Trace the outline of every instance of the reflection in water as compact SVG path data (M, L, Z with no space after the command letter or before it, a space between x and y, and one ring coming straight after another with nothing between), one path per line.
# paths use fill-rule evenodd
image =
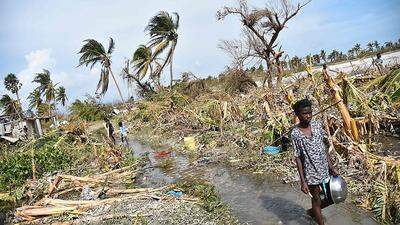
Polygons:
M305 210L311 207L310 197L302 193L297 185L293 186L281 183L269 176L263 176L250 174L243 171L233 170L220 166L208 168L204 174L209 176L223 200L228 203L234 213L242 222L250 224L270 225L283 224L291 225L316 224L306 215ZM324 217L327 225L360 225L377 224L368 213L358 208L351 204L345 203L337 205L333 205L323 210Z
M306 216L305 212L311 205L310 198L301 192L297 184L293 186L281 183L271 176L255 175L242 171L231 169L224 166L215 166L209 165L202 167L197 167L195 172L190 170L188 161L184 156L174 156L175 165L171 169L163 171L157 168L146 170L144 174L143 185L151 187L157 187L174 182L189 170L192 176L208 179L215 186L223 201L229 205L233 213L238 217L241 222L249 224L272 225L280 224L291 225L316 224L310 218ZM327 225L367 225L378 224L372 219L369 214L348 203L331 206L323 210ZM136 141L131 141L131 146L136 156L140 156L147 155L149 160L149 166L155 166L163 160L154 157L154 150Z
M311 222L304 214L305 208L294 202L281 197L272 197L267 195L263 195L260 199L262 201L263 205L266 210L271 212L276 215L283 224L290 224L289 221L294 221L298 223L299 224L306 224Z

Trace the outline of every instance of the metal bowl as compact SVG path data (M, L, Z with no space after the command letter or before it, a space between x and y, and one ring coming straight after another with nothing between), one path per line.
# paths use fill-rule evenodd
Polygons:
M345 201L345 200L347 196L347 185L345 181L342 177L338 176L332 176L329 183L330 190L332 199L335 204L337 204Z

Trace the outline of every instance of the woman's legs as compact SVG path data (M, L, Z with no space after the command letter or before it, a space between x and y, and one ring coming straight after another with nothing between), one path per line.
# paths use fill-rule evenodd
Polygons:
M319 225L324 225L323 217L322 216L321 209L327 206L328 205L322 204L320 197L320 189L319 185L310 185L309 188L310 192L313 197L311 200L312 204L312 209L309 209L306 213L312 216L313 216Z

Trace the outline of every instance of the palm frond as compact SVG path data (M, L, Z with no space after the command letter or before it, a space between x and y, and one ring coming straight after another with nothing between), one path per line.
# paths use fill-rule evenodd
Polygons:
M150 68L153 61L152 56L152 52L150 48L145 46L146 45L140 45L133 55L132 63L139 80L143 79L147 74L149 69Z
M45 89L45 92L44 92L46 103L49 103L55 99L55 88L56 84L55 86L52 82L50 82Z
M148 25L145 30L145 31L149 31L150 36L151 38L157 35L161 35L166 36L168 32L174 29L174 25L173 20L170 15L166 12L164 11L160 11L160 12L150 19L150 21Z
M50 71L45 69L44 68L42 73L36 73L36 77L35 75L33 82L37 83L39 84L38 89L41 94L43 94L46 90L46 89L51 82L50 73Z
M4 84L5 88L11 92L11 93L16 94L18 92L22 85L19 81L15 74L11 73L7 75L4 80Z
M2 96L0 99L0 108L3 108L3 113L8 114L14 114L20 111L21 110L20 106L17 102L16 100L12 99L9 95L5 94L6 95L2 95Z
M41 94L39 90L39 89L36 88L33 92L30 93L28 97L29 103L29 108L31 109L36 108L37 110L42 103Z
M60 86L56 91L56 101L61 103L62 106L65 106L65 104L68 99L66 94L65 89L63 86Z
M170 43L170 41L165 39L166 40L164 40L160 43L159 44L154 46L153 56L154 58L159 56L168 46Z
M180 16L179 15L177 12L172 13L175 15L175 19L174 17L173 22L175 30L177 30L179 27Z
M93 68L94 65L99 62L102 63L107 57L106 52L102 44L93 39L89 39L82 41L85 43L82 47L78 54L82 54L79 60L79 64L78 66L84 65L86 66L90 65L90 68ZM110 48L108 49L112 51L113 47L113 45L111 39L110 42Z
M109 46L107 53L110 54L112 53L115 47L115 43L113 39L113 38L110 37Z
M391 72L391 73L386 76L385 77L379 84L380 90L385 93L388 94L388 92L392 91L392 88L396 85L400 83L400 69L398 69Z
M96 93L96 94L103 95L107 92L108 88L109 80L109 70L106 68L104 68L101 70L100 79L97 86Z

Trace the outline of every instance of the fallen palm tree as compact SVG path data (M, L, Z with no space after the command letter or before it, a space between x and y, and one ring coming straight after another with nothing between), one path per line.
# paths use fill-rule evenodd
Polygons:
M127 196L117 197L101 200L90 200L86 201L80 200L71 200L51 199L47 198L43 199L38 203L33 206L24 206L16 209L15 215L21 219L30 221L36 219L40 217L49 216L59 215L65 213L71 213L78 214L88 209L107 204L112 204L126 200L131 199L141 199L145 198L156 199L162 199L159 197L154 195L144 194ZM146 193L155 192L146 190Z
M136 173L128 170L133 169L135 165L131 165L125 167L107 172L102 174L89 176L85 177L80 177L69 175L58 175L54 180L48 191L48 195L52 194L62 182L69 183L64 185L64 189L68 189L72 191L76 189L76 187L80 187L87 186L92 187L101 185L105 185L115 183L123 183L125 178L129 178L131 181L136 177Z
M29 206L23 206L16 209L16 216L21 219L31 221L38 218L49 216L59 215L65 213L72 213L76 214L94 207L106 204L112 204L130 199L142 199L146 198L155 199L160 199L162 198L150 193L159 192L171 187L172 186L167 186L159 188L114 188L110 186L122 183L124 178L134 179L136 173L129 171L135 167L134 165L129 166L114 170L101 174L84 177L80 177L69 175L58 175L48 189L48 196ZM114 196L116 197L96 200L69 200L49 198L50 195L60 196L73 191L81 191L83 189L90 187L94 189L91 192L98 196L109 197ZM61 186L63 188L57 188Z

